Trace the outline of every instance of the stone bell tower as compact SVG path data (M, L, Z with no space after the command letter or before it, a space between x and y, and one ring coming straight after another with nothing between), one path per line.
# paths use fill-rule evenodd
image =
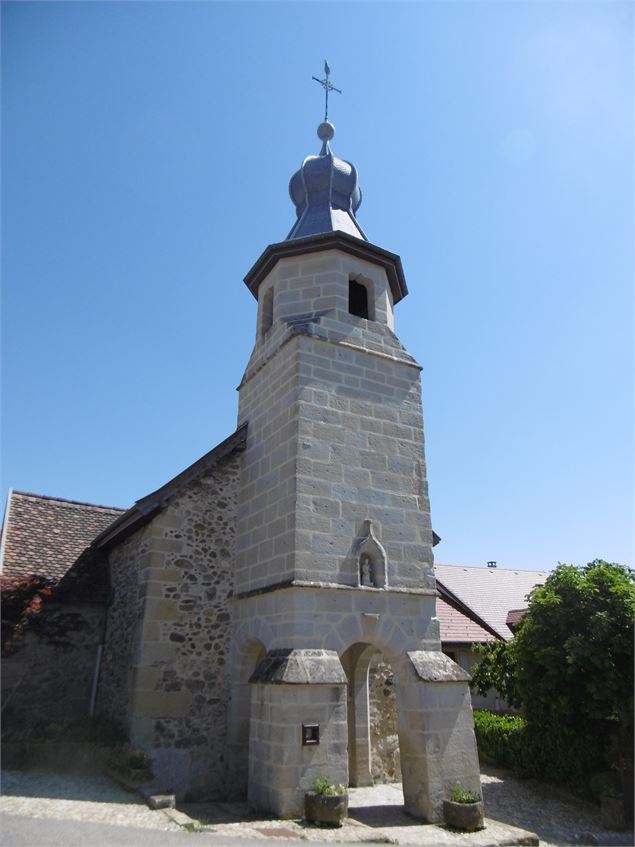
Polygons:
M392 665L396 682L399 738L406 810L423 820L440 820L443 797L456 782L476 791L480 786L467 674L441 652L435 605L431 523L426 478L419 366L394 335L393 309L408 293L399 257L369 242L355 219L361 198L355 167L330 152L335 127L324 121L317 130L322 146L319 156L308 156L289 184L298 219L285 241L268 246L244 280L258 301L257 340L240 386L239 424L249 423L239 498L233 626L232 697L229 737L234 787L246 787L251 804L286 817L302 816L304 793L325 772L333 783L372 785L369 763L368 658L379 650Z

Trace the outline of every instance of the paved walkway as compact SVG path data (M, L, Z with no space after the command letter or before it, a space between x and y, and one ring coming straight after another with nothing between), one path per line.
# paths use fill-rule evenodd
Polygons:
M403 794L400 785L384 785L366 789L349 789L349 817L341 828L321 828L303 821L258 820L249 810L246 804L228 803L192 804L181 807L187 814L201 823L203 832L213 832L223 836L236 835L244 840L261 838L264 834L272 837L303 839L307 841L399 844L426 847L502 847L506 845L538 845L538 838L533 834L498 821L488 820L486 828L476 833L459 833L440 826L420 824L403 812Z
M163 814L149 809L136 793L126 791L107 777L88 774L55 774L37 771L4 771L2 775L2 796L0 800L0 811L12 815L20 815L38 819L77 820L123 826L164 830L181 830L178 825Z
M588 805L553 787L529 780L519 780L504 772L489 768L481 774L488 828L478 833L466 834L452 832L442 827L417 823L403 813L400 785L378 786L371 789L350 789L349 818L342 829L322 829L304 822L282 821L254 816L243 803L219 803L183 806L180 813L149 810L136 794L124 790L105 777L37 772L4 772L0 812L32 818L81 821L167 831L182 831L181 825L189 819L211 835L240 838L241 842L265 838L365 843L372 842L457 847L499 847L503 845L529 843L527 830L538 834L542 847L560 847L577 844L633 845L632 833L603 833L597 813Z

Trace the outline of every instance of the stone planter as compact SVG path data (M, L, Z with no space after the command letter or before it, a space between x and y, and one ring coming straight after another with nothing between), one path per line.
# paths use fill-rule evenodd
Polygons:
M337 827L342 826L344 820L347 816L348 806L348 794L345 792L341 794L333 795L323 795L312 792L307 792L305 796L305 817L307 821L329 826Z
M460 803L450 800L444 800L443 809L445 823L452 827L471 832L484 828L484 811L482 801L471 803Z

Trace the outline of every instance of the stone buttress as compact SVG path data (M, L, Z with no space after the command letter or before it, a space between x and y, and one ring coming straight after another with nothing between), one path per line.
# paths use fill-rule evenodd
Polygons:
M232 649L232 696L229 725L231 781L236 792L247 787L250 804L285 817L302 816L304 794L324 772L334 784L371 784L368 756L368 660L379 649L392 664L396 684L399 739L406 811L424 820L440 820L443 799L457 782L473 790L481 789L467 674L441 652L435 605L431 524L425 467L420 367L394 335L393 306L408 294L399 257L368 242L353 215L361 199L354 167L330 153L331 124L322 124L318 133L324 143L319 156L307 158L289 186L299 218L286 241L268 247L244 280L258 301L257 340L239 389L239 425L249 423L238 498Z

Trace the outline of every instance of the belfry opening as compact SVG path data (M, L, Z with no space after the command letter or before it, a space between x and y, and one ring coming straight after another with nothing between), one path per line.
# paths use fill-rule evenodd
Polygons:
M348 309L350 314L362 318L369 319L368 292L366 286L354 279L349 279L349 305Z

